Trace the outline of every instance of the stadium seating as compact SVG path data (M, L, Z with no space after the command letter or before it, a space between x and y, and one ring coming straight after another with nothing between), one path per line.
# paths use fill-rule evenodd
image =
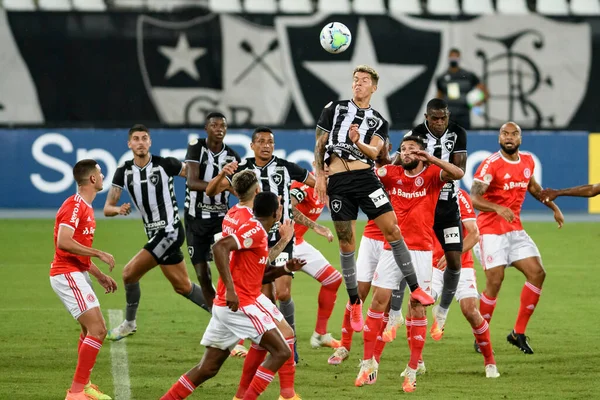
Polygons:
M494 14L495 12L492 2L492 0L463 0L462 7L462 12L467 15L475 15Z
M572 15L590 15L588 16L600 15L600 2L597 0L571 0L570 7Z
M385 7L384 0L354 0L352 4L354 13L359 14L384 14L387 12Z
M427 10L430 14L445 15L457 15L461 13L460 8L458 0L428 0L427 5Z
M505 14L528 14L529 10L527 6L526 0L497 0L496 7L498 13Z
M277 2L274 0L245 0L244 5L244 11L251 13L263 13L272 14L277 12Z
M216 13L249 13L272 14L280 12L286 14L310 14L314 13L371 15L402 14L418 15L422 14L437 15L488 15L493 14L520 15L534 13L551 16L600 16L600 0L0 0L0 5L9 11L85 11L99 12L115 10L145 10L162 12L176 10L182 8L207 8Z
M422 10L420 0L389 0L389 6L390 12L394 13L413 14L421 14Z
M312 0L280 0L279 4L279 8L282 13L310 13L314 12L314 9Z

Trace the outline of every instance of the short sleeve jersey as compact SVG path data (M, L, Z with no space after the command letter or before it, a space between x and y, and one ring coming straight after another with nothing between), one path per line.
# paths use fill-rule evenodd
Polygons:
M502 157L501 151L491 155L479 165L474 179L489 186L482 198L491 202L511 209L515 216L511 224L495 212L480 212L476 220L481 234L490 234L499 235L509 232L523 229L520 217L520 213L535 166L534 160L530 153L519 152L519 159L515 162Z
M331 102L324 107L317 124L318 128L329 133L328 141L326 147L325 162L329 163L328 160L334 154L340 158L352 161L357 160L373 165L375 163L370 158L363 154L360 150L349 138L349 129L351 125L355 124L359 125L359 129L360 140L368 144L371 140L373 136L379 136L384 142L388 136L389 124L380 113L370 107L366 108L361 108L351 100L340 100L342 101Z
M223 220L222 225L222 237L234 234L240 227L253 217L253 211L248 207L237 204L230 209L228 211Z
M322 213L324 206L319 200L314 189L307 185L296 181L294 181L291 186L290 194L298 203L296 207L298 211L299 211L311 220L316 221ZM294 224L295 238L295 243L300 245L304 240L303 236L309 228L301 224L297 223Z
M57 247L58 232L60 226L73 230L73 239L80 244L88 247L92 247L96 225L93 209L78 193L65 200L56 215L54 230L54 241L55 251L53 260L50 271L50 276L73 272L83 272L89 270L91 263L90 257L77 255L62 250Z
M468 232L463 224L468 221L476 221L476 215L469 194L463 189L459 189L458 198L463 226L463 236L467 236ZM434 237L433 267L436 268L439 261L444 254L444 250L438 240ZM474 263L471 251L469 251L462 254L461 262L462 268L473 268Z
M435 206L438 194L445 183L441 178L442 169L434 165L428 166L415 176L409 176L401 166L387 165L377 170L377 175L384 186L391 200L403 236L407 246L410 250L423 251L433 251L433 229ZM386 242L383 248L390 249L390 245Z
M238 246L238 250L232 252L230 258L230 269L235 289L239 299L239 306L243 307L254 303L261 293L262 282L269 255L268 246L268 238L267 233L259 221L252 217L230 236L234 238ZM226 306L226 289L220 277L217 286L217 290L214 304L218 306Z

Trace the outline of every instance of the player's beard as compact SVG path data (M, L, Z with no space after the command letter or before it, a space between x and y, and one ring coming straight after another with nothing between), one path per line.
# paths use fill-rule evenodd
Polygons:
M409 162L406 162L402 161L401 165L405 170L410 171L416 168L419 164L419 160L416 160L416 159Z
M501 144L501 148L506 154L511 155L515 154L518 150L519 149L519 145L515 144L513 148L507 148L505 145Z

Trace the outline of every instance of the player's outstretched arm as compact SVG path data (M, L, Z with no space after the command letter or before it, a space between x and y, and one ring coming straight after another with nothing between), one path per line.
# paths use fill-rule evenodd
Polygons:
M283 267L268 265L263 276L262 284L267 284L272 282L278 278L282 276L289 275L293 275L293 273L301 269L305 265L307 261L294 258L287 261Z
M586 198L594 197L600 194L600 183L595 184L591 184L562 189L553 189L547 188L542 190L540 196L543 202L553 201L558 197L562 196L579 197L588 197Z
M233 236L228 236L221 239L214 244L212 248L214 259L214 261L220 277L226 289L226 299L227 305L233 312L237 311L239 304L239 300L235 290L229 264L229 256L231 251L238 250L238 245L236 240Z
M424 150L419 150L414 153L420 160L428 162L441 168L442 170L441 179L444 181L460 180L464 175L464 171L460 167L455 165L452 163L444 161L430 154Z
M57 248L72 254L99 258L102 261L109 265L109 269L111 272L115 264L114 257L110 254L94 248L83 245L73 239L74 229L63 225L60 225L57 236Z
M237 169L238 165L237 161L233 161L233 162L226 165L223 168L216 177L211 180L207 185L205 189L206 196L214 196L226 190L231 191L229 192L234 193L233 187L231 186L230 181L226 178L232 175Z
M105 216L110 217L118 215L128 215L131 211L131 207L130 203L125 203L120 206L116 205L120 199L122 188L115 185L111 186L111 187L107 196L103 211Z
M279 227L279 232L280 238L278 242L274 246L269 249L269 253L268 262L270 263L276 260L281 253L292 239L294 234L294 228L293 226L294 222L290 220L285 220ZM280 209L281 211L281 204Z
M333 241L333 236L331 232L328 228L318 224L314 221L313 221L296 208L298 201L292 196L292 209L294 221L295 222L305 226L314 231L318 234L328 239L329 243Z
M554 217L560 229L564 223L564 217L559 207L552 201L546 201L546 199L542 194L543 191L541 186L536 180L532 175L528 185L528 190L531 195L554 212Z

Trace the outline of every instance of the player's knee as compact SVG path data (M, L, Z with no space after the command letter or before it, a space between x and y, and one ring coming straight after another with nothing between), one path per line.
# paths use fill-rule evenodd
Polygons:
M277 300L281 302L286 302L290 300L291 298L291 291L289 287L284 287L279 290L278 289L276 294L277 296Z
M98 339L102 341L104 340L107 334L107 329L105 324L103 323L98 323L93 326L89 328L87 334Z
M278 328L284 337L285 338L290 338L295 336L294 332L290 325L284 320L283 319L279 325L278 324Z
M192 286L190 281L185 282L181 282L175 283L173 284L173 288L176 293L181 295L184 296L189 295L192 290Z
M390 224L385 226L382 230L382 232L387 242L388 241L389 242L401 240L403 239L400 228L397 224Z
M541 287L541 286L545 280L546 274L545 270L541 267L532 272L528 278L531 282L533 284L537 287Z
M286 345L280 348L277 352L277 356L278 358L282 364L289 359L292 355L290 347Z

